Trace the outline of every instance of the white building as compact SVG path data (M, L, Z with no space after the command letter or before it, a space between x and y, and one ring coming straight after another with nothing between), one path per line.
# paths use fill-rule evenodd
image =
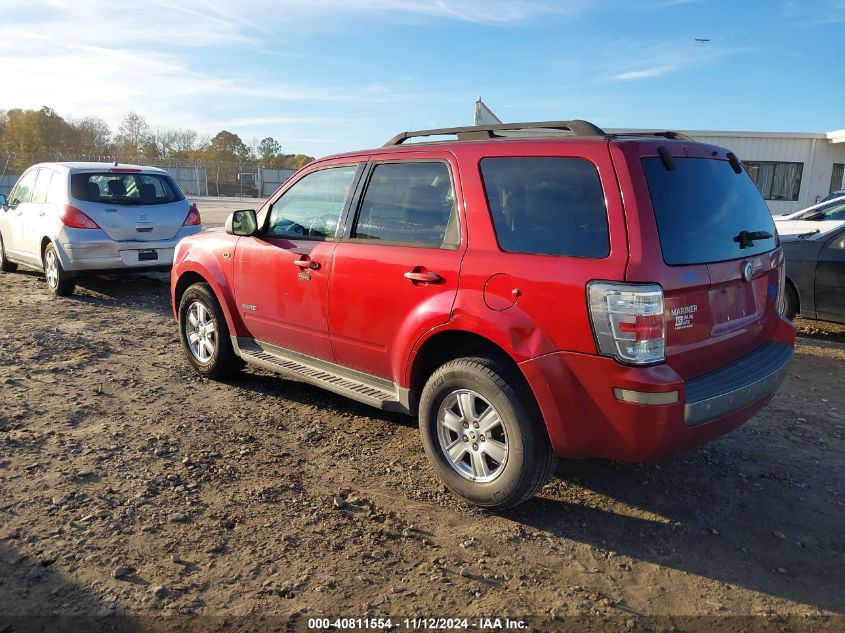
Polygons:
M742 160L767 202L773 214L786 213L811 206L831 192L845 189L843 178L845 171L845 130L825 133L789 133L714 131L683 131L689 136L699 141L729 148Z
M684 130L678 130L696 140L730 149L741 159L766 200L771 212L776 215L802 209L812 205L833 191L845 189L845 130L823 133L784 133L762 132ZM476 102L475 125L502 123L480 99ZM621 129L610 129L609 132L625 132Z

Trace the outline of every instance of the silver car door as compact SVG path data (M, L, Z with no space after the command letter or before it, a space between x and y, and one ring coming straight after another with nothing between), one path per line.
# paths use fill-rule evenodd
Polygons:
M32 261L26 255L24 248L23 226L24 220L24 215L27 211L38 173L38 169L31 169L24 174L15 186L9 196L9 210L11 229L8 239L4 234L4 242L9 242L5 247L15 260Z
M41 265L41 244L44 236L54 237L48 234L47 198L54 172L46 168L41 168L37 177L31 198L22 217L22 236L23 240L22 249L24 255L35 265Z

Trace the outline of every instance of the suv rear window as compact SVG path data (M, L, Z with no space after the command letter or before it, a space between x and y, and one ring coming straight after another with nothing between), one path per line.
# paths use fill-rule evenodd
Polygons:
M481 169L486 194L498 241L502 250L510 252L595 258L606 258L609 253L609 242L607 214L598 172L593 164L584 159L556 157L495 157L481 160Z
M770 212L760 193L747 173L736 174L728 161L700 158L674 158L676 169L668 171L659 157L646 157L642 161L654 210L664 262L670 265L704 264L747 257L770 251L777 246L776 229ZM742 231L770 233L771 238L754 240L753 246L742 248L737 238Z
M184 199L177 185L167 176L162 174L105 172L103 173L79 173L71 175L71 194L73 198L84 201L126 205L141 204L164 204Z

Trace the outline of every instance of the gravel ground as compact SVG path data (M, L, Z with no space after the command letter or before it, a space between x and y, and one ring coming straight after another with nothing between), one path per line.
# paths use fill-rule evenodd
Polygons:
M845 328L805 321L789 377L773 402L745 426L706 447L656 464L626 465L602 461L562 461L554 479L535 499L508 515L488 515L456 500L435 477L423 456L414 420L374 410L332 394L252 368L226 385L197 379L183 359L169 306L167 275L84 280L72 298L54 299L37 273L0 275L0 632L8 616L129 614L158 621L169 616L466 616L543 616L544 622L587 621L635 627L640 616L747 615L775 617L845 614L845 395L842 388Z

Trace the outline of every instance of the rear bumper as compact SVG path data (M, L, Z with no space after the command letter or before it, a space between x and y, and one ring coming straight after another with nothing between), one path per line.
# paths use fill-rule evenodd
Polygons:
M562 457L597 457L633 462L652 461L698 446L722 435L744 423L771 400L784 377L794 348L794 329L787 321L778 322L774 337L746 356L704 376L686 382L668 364L639 368L624 366L607 357L564 352L551 354L524 362L520 366L537 398L554 451Z
M686 383L684 417L686 425L695 426L726 415L750 405L776 391L786 374L787 366L794 352L794 346L776 342L770 342L732 364Z
M201 227L183 227L173 239L149 241L113 241L101 230L82 230L66 229L58 241L58 252L63 268L70 273L83 274L87 272L119 271L166 270L172 266L175 247L180 240L199 231ZM144 259L151 250L155 252L156 259Z

